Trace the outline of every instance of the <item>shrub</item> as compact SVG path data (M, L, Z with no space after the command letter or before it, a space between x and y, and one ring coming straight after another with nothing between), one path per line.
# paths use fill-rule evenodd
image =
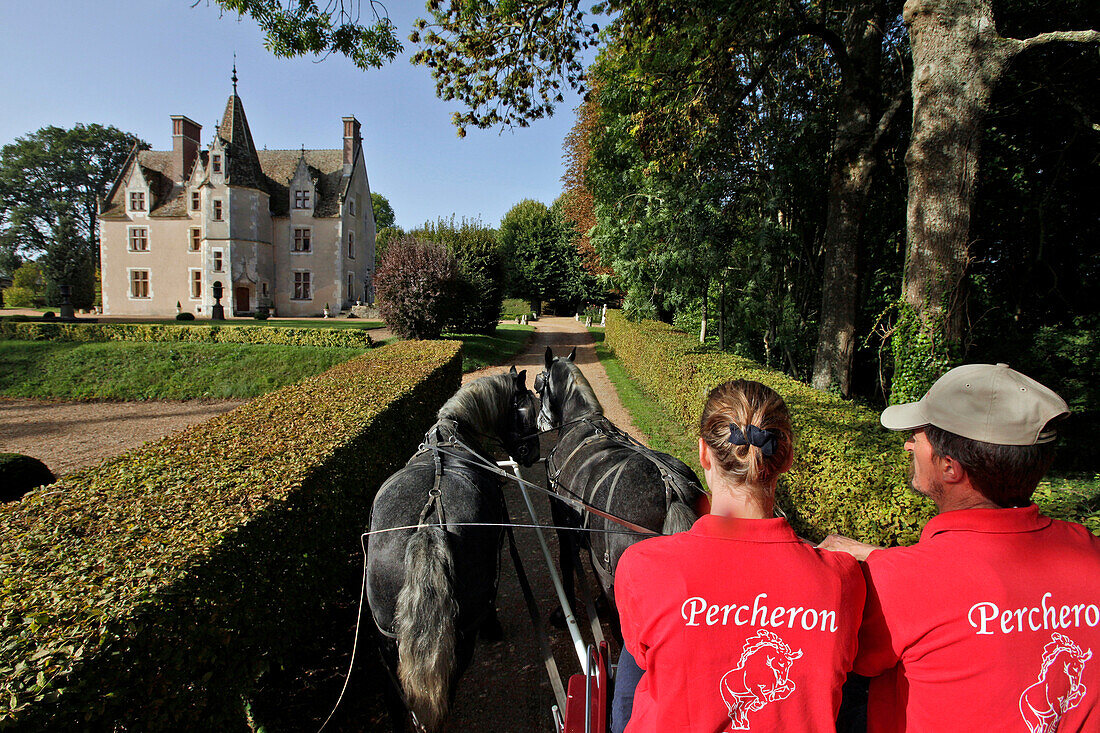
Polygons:
M270 310L266 307L258 307L255 311L253 315L254 319L260 321L266 321L270 316Z
M12 308L30 308L35 306L36 298L34 291L28 288L16 286L12 286L4 289L3 294L5 307Z
M380 315L394 333L404 338L419 339L438 337L452 315L459 283L459 270L454 256L442 245L405 236L389 246L375 276L375 286Z
M310 622L321 616L323 607L358 592L361 576L360 539L377 486L413 452L439 407L460 385L459 345L453 342L403 343L368 352L311 379L255 399L228 413L61 480L50 493L36 492L0 508L0 728L34 731L109 730L246 730L243 704L264 668L278 665L294 644L313 635Z
M20 454L10 453L0 453L0 502L13 501L20 498L32 489L55 482L56 478L46 465L36 458Z
M175 320L180 321L194 321L195 317L193 313L187 312L182 312L176 315Z
M52 320L57 318L56 313L52 311L45 311L41 317L45 320Z
M882 429L876 413L818 390L785 375L733 354L703 351L692 336L672 329L668 324L652 321L630 323L621 312L608 310L605 343L646 391L654 395L687 432L697 433L699 415L710 388L735 377L759 381L778 391L790 407L796 435L795 465L780 483L777 498L789 521L801 535L819 540L832 531L882 545L913 542L935 509L930 502L909 490L906 477L908 464L901 435Z
M66 323L19 322L10 317L0 321L0 338L24 340L47 340L89 342L120 341L151 342L242 343L300 346L352 348L370 348L373 343L368 333L361 329L296 328L247 325L203 325L185 326L154 324Z

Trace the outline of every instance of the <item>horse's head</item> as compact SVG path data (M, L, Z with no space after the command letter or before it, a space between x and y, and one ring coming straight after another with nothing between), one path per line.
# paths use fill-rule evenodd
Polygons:
M788 647L785 649L776 649L774 653L769 653L766 659L766 664L774 673L776 682L781 685L787 682L790 669L794 660L802 656L802 650L792 653Z
M571 377L571 372L566 364L574 361L576 354L576 346L564 360L553 355L552 349L548 346L544 355L544 370L537 375L534 386L540 397L541 407L538 419L539 430L549 430L562 425L566 387Z
M537 424L539 416L539 411L534 394L525 386L526 370L519 371L513 366L509 373L512 384L509 411L509 423L502 436L502 442L507 453L523 466L529 466L538 460L540 452L540 442Z

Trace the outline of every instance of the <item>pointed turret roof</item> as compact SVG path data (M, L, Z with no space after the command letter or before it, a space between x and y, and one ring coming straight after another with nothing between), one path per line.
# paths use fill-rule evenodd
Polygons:
M226 153L225 180L228 185L251 187L257 189L264 189L264 177L250 130L240 98L234 92L229 99L216 135L222 140Z

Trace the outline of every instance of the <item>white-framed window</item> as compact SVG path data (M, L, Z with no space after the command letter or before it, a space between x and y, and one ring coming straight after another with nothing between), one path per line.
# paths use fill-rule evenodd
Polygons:
M129 211L145 211L146 207L145 197L145 193L141 191L131 191L129 194Z
M303 189L294 190L294 209L306 209L310 208L310 191Z
M223 252L219 250L213 251L213 272L223 272L224 262Z
M346 296L349 301L355 301L354 288L355 278L354 273L350 272L347 275L347 294Z
M311 252L311 228L294 228L293 233L293 238L290 251L300 253L306 253Z
M212 157L212 173L222 173L222 156L219 154L214 154Z
M190 268L189 273L189 285L190 299L195 300L201 299L202 293L202 273L201 269L195 268Z
M292 299L297 300L309 300L312 298L311 291L311 272L307 271L296 271L293 273L294 279L294 286Z
M201 232L201 228L197 227L192 227L189 231L189 243L188 248L190 252L198 252L201 248L201 241L202 237Z
M190 211L199 211L201 207L201 192L196 190L191 192L190 205Z
M216 221L223 221L223 202L219 199L215 199L213 202L213 219Z
M355 233L352 231L348 231L348 258L355 258Z
M150 275L149 270L143 269L129 269L130 277L130 297L136 299L147 299L151 297L150 282Z
M133 252L147 252L149 248L148 228L144 227L130 227L128 230L129 240L129 250Z

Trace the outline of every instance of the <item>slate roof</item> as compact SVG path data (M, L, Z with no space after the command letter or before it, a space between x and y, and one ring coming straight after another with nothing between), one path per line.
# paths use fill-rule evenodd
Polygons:
M269 193L271 216L289 216L290 186L303 150L256 150L240 99L236 94L230 96L217 134L225 141L226 157L226 181L228 185L253 188ZM150 218L172 218L188 216L187 184L176 183L172 151L137 151L136 160L151 189L151 201L147 202ZM314 217L334 217L340 214L340 201L347 184L343 171L343 149L338 149L304 150L304 156L316 189L314 208ZM108 220L127 220L125 188L121 183L129 177L132 163L122 172L109 198L103 203L100 218ZM198 164L205 170L209 161L209 150L202 150Z
M343 149L322 149L318 150L304 150L305 159L316 188L314 217L333 217L339 215L340 199L346 185L343 173ZM302 150L272 150L258 152L260 163L268 182L266 189L271 197L270 205L273 216L287 216L289 212L290 193L289 186L297 169L298 161L302 154Z

